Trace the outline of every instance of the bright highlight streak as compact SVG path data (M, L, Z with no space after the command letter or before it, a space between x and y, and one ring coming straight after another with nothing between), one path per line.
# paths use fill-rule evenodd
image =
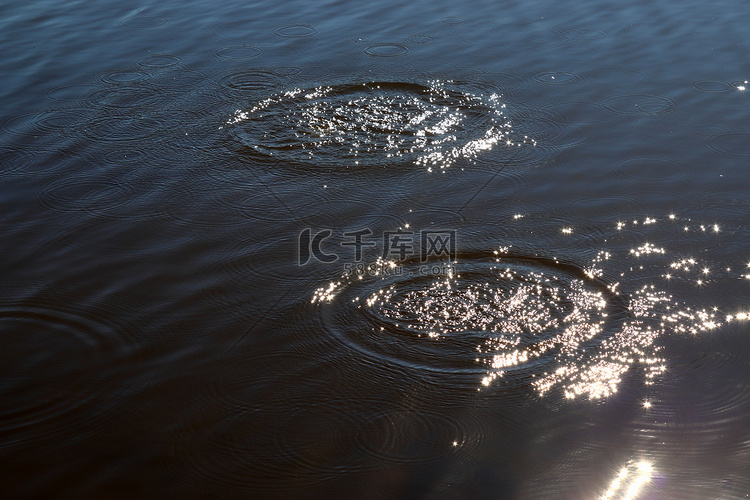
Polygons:
M640 462L629 462L626 466L621 469L611 483L608 489L600 498L602 500L636 500L646 484L650 481L653 473L652 464L642 461Z

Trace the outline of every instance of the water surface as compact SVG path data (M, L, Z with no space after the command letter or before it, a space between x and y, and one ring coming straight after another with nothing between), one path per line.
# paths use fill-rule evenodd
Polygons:
M750 493L749 290L748 232L750 131L747 5L736 0L627 5L602 0L567 5L543 1L504 3L278 3L37 3L0 6L3 86L0 90L0 222L2 226L0 460L5 471L0 488L7 498L219 497L234 498L740 499Z

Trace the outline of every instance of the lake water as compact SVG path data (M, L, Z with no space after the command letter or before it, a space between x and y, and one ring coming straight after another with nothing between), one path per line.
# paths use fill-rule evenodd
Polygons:
M0 89L0 202L2 283L0 287L0 488L3 498L115 498L740 499L750 495L750 124L750 6L742 0L638 2L341 2L143 2L6 2L0 9L3 85Z

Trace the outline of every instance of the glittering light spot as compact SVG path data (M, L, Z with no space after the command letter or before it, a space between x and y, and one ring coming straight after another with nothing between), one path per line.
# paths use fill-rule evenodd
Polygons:
M330 282L327 288L320 288L315 291L311 300L312 303L321 302L330 302L334 299L338 292L341 282Z
M631 251L629 252L639 258L642 255L647 255L655 253L660 254L665 254L665 249L657 247L649 243L646 243L641 246L637 248L629 250Z
M750 319L750 315L746 312L738 312L737 314L733 315L727 315L726 317L726 321L729 322L736 321L734 320L741 321L745 321L749 319Z

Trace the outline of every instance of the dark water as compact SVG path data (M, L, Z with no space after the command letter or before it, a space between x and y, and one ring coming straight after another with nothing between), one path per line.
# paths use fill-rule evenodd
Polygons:
M0 178L2 282L0 286L0 488L4 498L121 498L740 499L750 494L749 236L750 162L750 7L743 1L602 2L396 3L15 2L1 5Z

